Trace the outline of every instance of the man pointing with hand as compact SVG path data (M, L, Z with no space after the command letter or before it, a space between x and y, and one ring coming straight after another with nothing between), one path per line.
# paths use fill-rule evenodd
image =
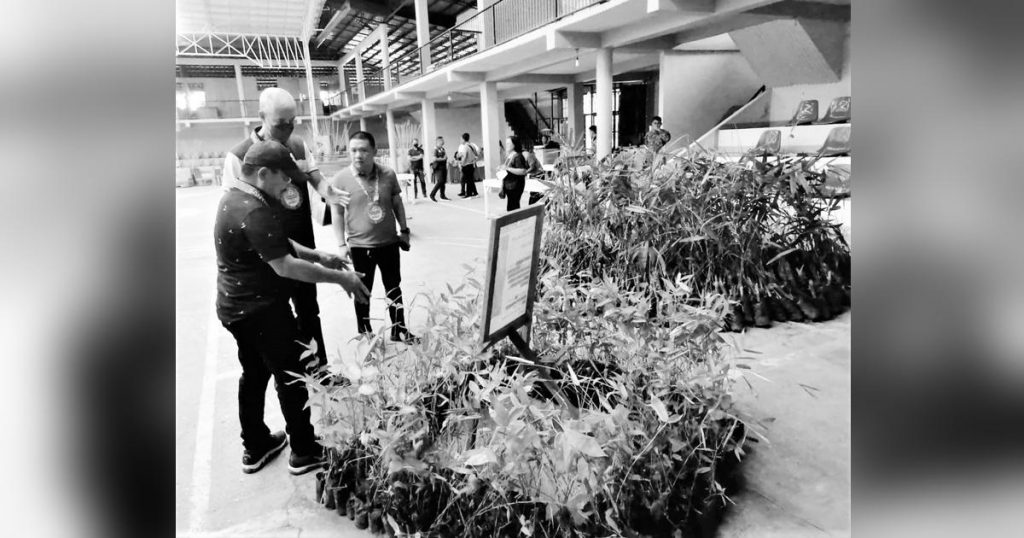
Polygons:
M295 205L283 217L283 224L288 237L300 245L310 249L315 248L310 197L307 183L330 205L348 206L349 193L332 188L322 175L309 149L300 137L293 134L296 116L296 104L291 94L281 88L269 88L260 93L259 106L259 115L263 123L251 132L250 136L235 146L226 156L224 171L224 186L230 189L240 178L242 160L248 149L258 141L275 140L287 148L295 161L296 166L286 172L296 187L293 192L297 196L285 201ZM325 370L327 365L326 352L315 285L303 282L294 282L291 291L291 299L302 339L307 343L315 339L317 346L318 369Z
M281 451L290 439L292 452L288 462L291 474L302 474L323 465L323 447L316 442L306 402L308 396L305 386L291 374L302 374L300 330L288 304L294 280L312 285L318 282L337 283L358 302L366 302L370 293L361 281L362 274L327 267L343 268L347 264L336 256L308 248L287 237L285 222L298 190L290 176L297 166L289 150L276 141L259 141L245 152L240 168L241 176L222 196L217 213L214 235L218 269L216 302L218 318L236 340L242 373L239 379L238 397L243 449L242 468L245 473L256 472ZM288 432L271 433L263 420L266 389L272 375Z

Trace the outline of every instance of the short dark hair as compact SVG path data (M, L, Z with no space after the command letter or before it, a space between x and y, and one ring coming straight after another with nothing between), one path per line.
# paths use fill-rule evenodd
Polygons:
M349 137L349 142L356 139L366 140L372 148L376 149L375 139L371 133L364 131L357 131Z
M660 123L664 122L660 116L654 116L651 121L652 121L652 124L654 121L658 121Z
M443 136L439 135L435 138L438 140L443 140Z
M597 129L596 125L591 125L588 129L589 131L597 133Z
M470 138L470 134L468 133L463 133L461 136L463 140L468 142Z
M518 136L513 135L508 138L512 144L512 150L521 154L523 146Z

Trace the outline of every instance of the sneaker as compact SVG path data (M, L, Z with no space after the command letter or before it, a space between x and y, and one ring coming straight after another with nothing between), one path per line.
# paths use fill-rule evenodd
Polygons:
M259 450L245 450L243 454L242 463L242 468L243 472L249 474L257 472L282 451L287 444L287 436L282 430L271 435L271 438L263 448Z
M392 333L390 337L390 341L395 342L403 342L409 344L415 344L420 342L420 338L407 331L400 333Z
M316 444L313 452L305 455L298 454L293 450L289 457L289 472L293 475L301 475L318 468L325 466L326 462L322 445Z
M326 387L346 387L351 385L351 382L341 374L332 374L328 373L320 378L319 381L320 385Z

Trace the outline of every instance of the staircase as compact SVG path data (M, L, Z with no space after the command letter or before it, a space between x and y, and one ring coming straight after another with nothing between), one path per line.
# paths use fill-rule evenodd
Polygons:
M512 131L520 138L528 138L535 143L540 142L540 130L551 128L551 122L536 105L536 101L531 99L505 101L505 119Z

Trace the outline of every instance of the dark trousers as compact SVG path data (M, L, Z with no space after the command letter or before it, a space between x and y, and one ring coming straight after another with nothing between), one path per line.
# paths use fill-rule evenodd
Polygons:
M512 189L505 189L507 205L507 211L512 211L521 208L521 198L525 189L525 180L520 180L515 182Z
M293 452L306 455L314 450L315 440L310 411L305 406L308 396L305 385L290 374L303 372L300 356L304 349L298 342L300 336L297 324L286 301L282 300L240 321L225 326L234 337L238 346L238 356L242 369L238 387L238 402L243 446L247 449L262 450L270 438L270 432L264 421L265 394L269 380L273 375L280 406L286 422L286 428Z
M372 291L376 269L379 267L389 304L388 309L393 326L391 334L400 334L406 331L402 293L400 287L401 280L400 263L400 248L398 244L372 248L354 247L350 248L353 269L364 274L362 281L367 288ZM373 332L370 322L370 305L354 301L358 332L363 333Z
M294 281L291 299L295 313L299 333L303 342L307 344L312 340L316 340L317 348L317 367L326 367L327 363L326 352L318 305L316 284Z
M447 170L446 165L433 170L433 175L432 179L434 183L434 186L430 193L430 197L434 198L439 191L441 198L446 198L445 191L445 185L447 181Z
M476 164L461 166L461 184L460 195L473 196L478 194L475 183Z
M425 196L428 194L426 189L424 171L422 167L417 168L414 165L411 169L413 176L414 196L418 197L420 192Z

